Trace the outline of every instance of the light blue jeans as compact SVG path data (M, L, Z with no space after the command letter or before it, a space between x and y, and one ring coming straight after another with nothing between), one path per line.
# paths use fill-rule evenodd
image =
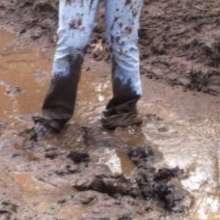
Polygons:
M100 0L60 0L59 9L59 17L58 40L54 58L53 71L53 77L48 94L44 101L43 112L47 117L68 121L73 114L81 66L83 62L83 58L86 51L86 48L90 41L93 29L96 25L96 16L99 6ZM109 108L115 105L119 105L133 99L138 99L142 94L142 89L140 75L140 66L138 42L138 34L140 14L143 4L143 0L105 0L105 10L106 38L112 53L112 73L113 97L107 108Z

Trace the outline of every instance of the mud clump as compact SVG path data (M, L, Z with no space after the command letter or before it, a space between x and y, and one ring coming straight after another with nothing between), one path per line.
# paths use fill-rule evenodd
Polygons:
M153 165L153 161L154 153L152 149L148 147L146 152L143 148L137 148L130 151L129 154L130 159L135 163L136 167L135 175L135 179L137 183L142 195L144 199L149 200L156 200L160 206L164 208L169 211L178 212L183 212L187 210L190 206L188 198L188 194L181 185L180 180L183 171L178 168L171 169L165 168L157 170Z
M100 175L99 175L93 178L92 181L88 182L86 183L88 184L83 184L75 185L75 188L80 191L84 191L93 190L99 192L108 194L110 196L125 195L129 195L133 197L138 197L139 193L137 186L133 185L131 181L123 176Z
M155 204L159 207L170 212L179 213L184 213L188 211L191 205L191 199L187 191L184 190L181 184L180 180L184 172L178 168L172 169L165 168L157 170L154 166L154 151L148 146L135 148L129 151L128 155L135 165L132 177L126 177L122 174L123 175L114 175L109 172L104 170L99 173L90 170L86 178L82 178L73 186L79 191L95 191L101 193L107 194L111 197L116 198L130 197L136 200L141 200L146 202L151 202ZM97 168L93 170L97 170Z
M84 152L81 152L74 151L70 152L67 156L68 159L72 160L75 164L79 164L85 162L83 163L88 163L90 160L89 154Z

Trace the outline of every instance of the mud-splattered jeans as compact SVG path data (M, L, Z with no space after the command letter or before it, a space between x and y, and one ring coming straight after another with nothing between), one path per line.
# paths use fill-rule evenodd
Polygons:
M77 91L77 87L80 76L81 67L86 48L90 41L92 32L96 24L95 20L99 6L100 0L60 0L59 11L59 17L58 40L54 59L53 70L53 76L48 93L45 99L43 107L43 114L46 118L59 120L64 123L68 121L72 116L74 109ZM138 42L138 37L139 21L143 0L105 0L105 8L106 38L112 53L112 67L113 99L108 103L107 109L124 103L131 100L137 100L142 95L142 91L140 75L140 68Z

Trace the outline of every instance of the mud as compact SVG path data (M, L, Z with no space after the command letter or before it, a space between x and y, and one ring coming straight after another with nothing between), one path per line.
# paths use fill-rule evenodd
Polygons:
M140 147L136 148L137 149L130 150L129 155L131 159L135 164L138 168L135 175L136 177L136 181L140 189L142 195L145 199L150 200L154 199L164 208L169 211L182 212L189 210L192 204L192 201L187 191L184 191L180 183L180 178L184 171L177 168L172 169L164 168L157 170L152 165L152 161L155 156L155 154L152 149L148 146L147 151Z
M181 86L188 90L194 90L216 95L220 95L220 75L219 71L220 55L219 45L220 41L220 33L219 35L220 24L219 17L220 5L218 0L204 1L201 0L193 1L188 0L180 1L173 0L168 2L164 0L155 1L149 0L144 2L140 32L140 40L142 67L142 73L149 78L165 82L170 85ZM14 29L23 38L55 44L56 39L57 15L58 1L42 0L37 0L33 1L27 0L19 0L9 1L3 0L0 4L0 20L3 25ZM103 19L104 17L104 11L101 6L101 11L98 17L98 24L95 30L94 38L88 51L96 60L109 60L109 55L107 47L105 44Z
M31 118L35 113L39 113L42 99L46 91L50 71L52 52L44 48L18 48L15 35L2 31L0 41L0 71L1 79L5 82L0 85L1 92L0 141L0 207L2 219L17 219L21 220L38 219L52 220L57 219L108 219L112 220L125 219L143 220L148 219L187 219L211 220L219 218L220 209L219 184L219 169L220 118L219 97L212 96L200 93L184 92L179 89L170 87L155 81L147 80L143 76L144 96L139 105L139 109L144 121L141 127L132 127L125 129L117 129L113 132L107 132L101 128L99 119L103 110L111 95L110 66L105 63L87 59L83 71L75 116L60 135L48 136L45 141L34 142L28 139L25 130L34 126ZM8 88L13 91L7 93Z
M77 164L80 163L85 162L89 162L90 159L88 153L82 152L78 152L72 151L72 153L71 151L67 157L68 158L73 161L73 162Z
M78 147L67 146L59 140L66 138L61 134L56 140L49 138L41 142L33 142L26 138L25 134L20 135L18 131L7 129L8 136L13 132L13 138L0 137L5 144L1 151L3 160L1 166L2 170L6 166L10 174L7 179L1 179L1 184L6 184L7 186L1 193L0 198L4 205L6 200L11 205L13 209L4 209L0 216L11 219L67 219L71 218L76 219L165 219L169 216L169 219L180 219L188 214L191 206L192 199L189 193L185 190L180 182L180 177L176 169L157 170L154 161L161 160L150 146L144 146L131 150L123 140L117 139L117 143L120 142L120 148L121 154L127 155L127 160L131 159L134 164L129 176L125 175L121 164L121 160L115 149L106 145L100 138L103 134L102 129L96 128L98 143L102 143L102 146L92 146L84 145L82 141ZM106 134L112 144L116 144L116 137L110 134ZM135 162L141 151L142 155L137 165ZM78 129L73 125L71 129ZM6 165L10 160L10 167ZM6 152L12 152L13 149L13 155ZM3 171L1 178L5 175ZM11 182L10 177L15 181ZM152 152L148 155L146 152ZM113 168L117 165L117 169ZM13 190L13 194L9 193Z
M168 82L172 85L180 85L186 88L209 93L215 95L219 95L220 76L219 69L219 30L220 28L219 15L220 6L219 1L190 1L186 0L182 1L169 1L169 2L161 0L162 1L145 1L144 14L140 32L143 64L143 72L151 78L162 79Z
M127 178L122 175L117 175L115 176L106 172L102 173L94 173L90 171L90 175L87 175L84 181L82 176L81 180L75 186L76 189L80 191L87 191L91 190L99 192L104 193L112 197L116 197L117 198L122 196L131 197L137 200L149 201L156 204L160 207L168 211L173 212L178 212L183 213L189 210L192 204L192 199L187 191L184 190L180 183L180 177L183 172L177 168L175 169L170 169L166 168L157 170L153 165L153 162L155 155L153 151L148 145L144 147L139 147L130 151L129 154L131 161L135 162L136 167L131 178ZM151 153L150 158L147 153L150 151Z
M54 36L55 32L54 32L57 22L57 13L58 1L49 1L45 0L35 1L28 1L17 0L15 1L1 1L0 6L0 16L2 21L6 19L6 23L15 28L18 33L23 35L34 40L41 38L47 39L50 42L54 42ZM17 22L19 20L22 22Z

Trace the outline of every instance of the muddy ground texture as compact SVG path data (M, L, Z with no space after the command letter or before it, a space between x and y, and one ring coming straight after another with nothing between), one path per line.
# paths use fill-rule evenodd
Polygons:
M164 0L145 0L141 21L140 38L142 65L142 73L148 77L166 82L172 85L179 85L187 89L200 91L216 95L220 95L220 72L219 68L220 62L220 2L216 0L202 1L204 0L172 0L168 1ZM2 0L0 4L0 20L14 27L17 32L23 37L31 38L32 40L43 41L54 43L56 39L55 33L57 25L57 10L58 2L50 0L11 0L13 1ZM103 37L104 28L102 20L103 12L98 16L99 24L95 31L95 37L89 51L97 60L109 57L106 52Z
M193 199L189 193L182 187L180 180L184 178L184 172L178 168L170 169L166 167L157 168L156 164L163 159L161 154L156 150L155 146L146 143L138 146L130 146L120 138L120 129L117 133L117 137L109 133L97 128L80 127L76 125L72 126L66 128L65 132L56 137L48 136L46 141L33 142L28 139L28 130L2 132L1 138L4 146L1 150L3 161L2 166L1 176L6 175L5 179L1 179L0 184L5 188L4 192L0 193L0 220L24 220L31 219L35 220L39 219L50 220L60 219L89 220L125 220L168 219L182 219L189 214L190 208L193 204ZM14 180L20 187L24 200L21 204L21 198L15 186L12 195L11 188L13 186L7 184L10 178L7 174L16 165L17 173ZM133 130L129 136L135 138L141 131L137 128L136 132ZM4 171L4 162L6 164L10 162L10 166ZM46 206L41 202L47 200ZM8 154L11 148L12 154ZM71 133L71 138L67 135ZM34 173L34 178L30 175ZM18 198L14 195L18 194ZM122 163L118 160L121 159Z
M132 128L122 131L118 130L112 133L106 132L95 124L88 127L84 127L72 124L60 135L38 142L33 141L28 138L29 134L25 129L34 125L23 115L21 119L26 123L21 126L13 124L0 123L0 135L1 165L0 188L4 188L4 192L0 192L0 220L39 220L71 219L94 220L127 220L186 219L191 209L194 205L194 199L186 190L181 183L187 176L185 172L177 167L172 169L164 162L163 157L152 143L146 140L139 144L130 144L122 138L127 136L132 140L140 139L141 130ZM200 91L216 95L220 95L220 74L219 70L220 52L220 33L218 29L220 25L220 4L218 0L203 1L173 0L167 1L163 0L151 1L146 0L141 21L140 38L142 65L142 73L150 78L166 82L172 85L180 85L187 89ZM57 2L46 0L0 0L0 22L3 27L11 27L24 39L30 39L30 42L40 42L53 45L57 39L55 33L57 21ZM100 23L96 29L94 39L89 50L90 54L98 60L109 58L103 38L104 24ZM205 136L197 141L192 134L192 138L180 138L172 145L178 148L185 140L189 140L189 149L195 141L195 147L199 145L199 151L207 157L207 149L211 150L216 149L211 145L207 145ZM147 130L154 129L149 121L153 121L154 126L163 120L152 114L147 116L143 124ZM171 139L161 141L152 131L152 139L163 147L171 143L177 132L171 133ZM155 127L158 132L163 133L170 132L164 127ZM216 132L212 130L208 133L207 144L213 138L208 135ZM12 95L22 93L19 88L12 91ZM204 145L208 146L203 153L200 147ZM214 139L213 145L217 148L218 142ZM218 159L217 151L211 154ZM191 129L186 131L188 136L192 133ZM163 112L166 118L167 106ZM197 131L200 125L194 123ZM164 87L161 93L164 99ZM202 163L207 161L202 156ZM206 187L207 179L202 185ZM159 108L163 107L159 101ZM214 166L219 166L217 161ZM209 96L207 100L214 98ZM101 13L99 20L103 17ZM202 126L200 132L204 130Z

